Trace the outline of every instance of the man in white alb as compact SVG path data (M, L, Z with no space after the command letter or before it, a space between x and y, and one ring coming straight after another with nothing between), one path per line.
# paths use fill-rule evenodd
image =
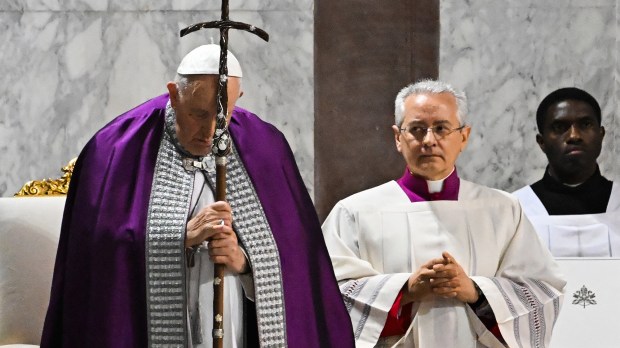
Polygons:
M550 253L540 242L531 224L525 217L517 200L507 193L459 179L455 166L456 159L467 143L471 128L464 123L466 114L466 97L448 85L437 81L422 81L402 89L396 98L394 134L397 150L404 156L407 166L401 178L353 195L337 203L323 225L323 231L343 297L351 318L357 346L362 347L503 347L548 347L554 323L560 311L565 283Z
M536 141L548 159L548 165L542 179L515 192L526 214L553 255L559 257L620 257L620 184L610 181L601 174L597 161L601 151L605 130L601 123L601 109L595 98L585 91L574 87L569 87L556 90L543 99L535 113L539 132L536 136Z

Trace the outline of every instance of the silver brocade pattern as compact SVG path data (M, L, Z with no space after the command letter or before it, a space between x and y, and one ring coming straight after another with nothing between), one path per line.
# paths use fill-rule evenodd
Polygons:
M228 160L226 177L227 187L227 200L232 209L234 229L250 260L254 282L259 338L261 347L287 347L284 303L279 252L270 227L252 183L233 143L232 152L227 158ZM215 181L215 171L210 171L208 177L212 185Z
M166 127L156 163L147 223L147 294L149 341L149 347L187 347L187 329L185 281L185 256L184 249L185 227L189 211L194 174L183 169L183 150L176 137L174 111L168 103L166 111ZM254 282L259 338L261 347L287 347L284 302L279 253L269 225L255 190L234 146L232 152L227 158L227 199L233 211L234 228L250 260ZM208 176L212 184L215 180L215 171L210 171Z
M147 220L146 264L147 318L149 347L187 347L187 302L185 290L185 256L184 249L185 229L192 191L194 174L182 169L182 157L173 144L168 133L164 132L157 158L152 187Z

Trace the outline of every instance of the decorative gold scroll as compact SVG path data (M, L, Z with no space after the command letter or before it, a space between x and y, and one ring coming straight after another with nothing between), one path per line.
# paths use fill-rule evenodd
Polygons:
M68 191L71 178L77 158L74 158L65 166L62 169L63 174L61 178L57 179L34 180L25 183L19 192L14 195L17 197L40 196L55 196L66 195Z

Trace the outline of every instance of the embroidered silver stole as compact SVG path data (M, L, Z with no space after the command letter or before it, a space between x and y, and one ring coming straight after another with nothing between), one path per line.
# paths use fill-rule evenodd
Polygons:
M184 241L193 187L194 173L183 168L183 156L174 131L174 111L168 106L166 112L166 127L157 157L147 218L146 266L147 318L149 347L186 347L188 343L187 304ZM284 302L279 254L270 227L255 190L234 146L228 158L227 175L227 200L233 211L233 227L246 251L251 265L254 282L258 330L261 347L287 347ZM213 184L215 173L209 173L208 177Z

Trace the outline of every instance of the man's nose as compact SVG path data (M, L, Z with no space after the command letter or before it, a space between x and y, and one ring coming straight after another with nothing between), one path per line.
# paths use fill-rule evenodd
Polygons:
M572 124L569 129L568 132L568 141L580 141L582 138L581 131L578 126L577 124Z
M424 135L422 139L423 144L427 145L432 144L437 142L437 138L435 132L434 134L433 128L430 127L426 129L426 133Z
M208 129L212 132L211 133L215 130L216 126L217 118L215 115L208 117L201 122L201 128L204 129Z
M210 119L209 120L205 120L201 122L199 126L199 130L201 137L206 138L210 138L214 135L215 129L216 128L214 120Z

